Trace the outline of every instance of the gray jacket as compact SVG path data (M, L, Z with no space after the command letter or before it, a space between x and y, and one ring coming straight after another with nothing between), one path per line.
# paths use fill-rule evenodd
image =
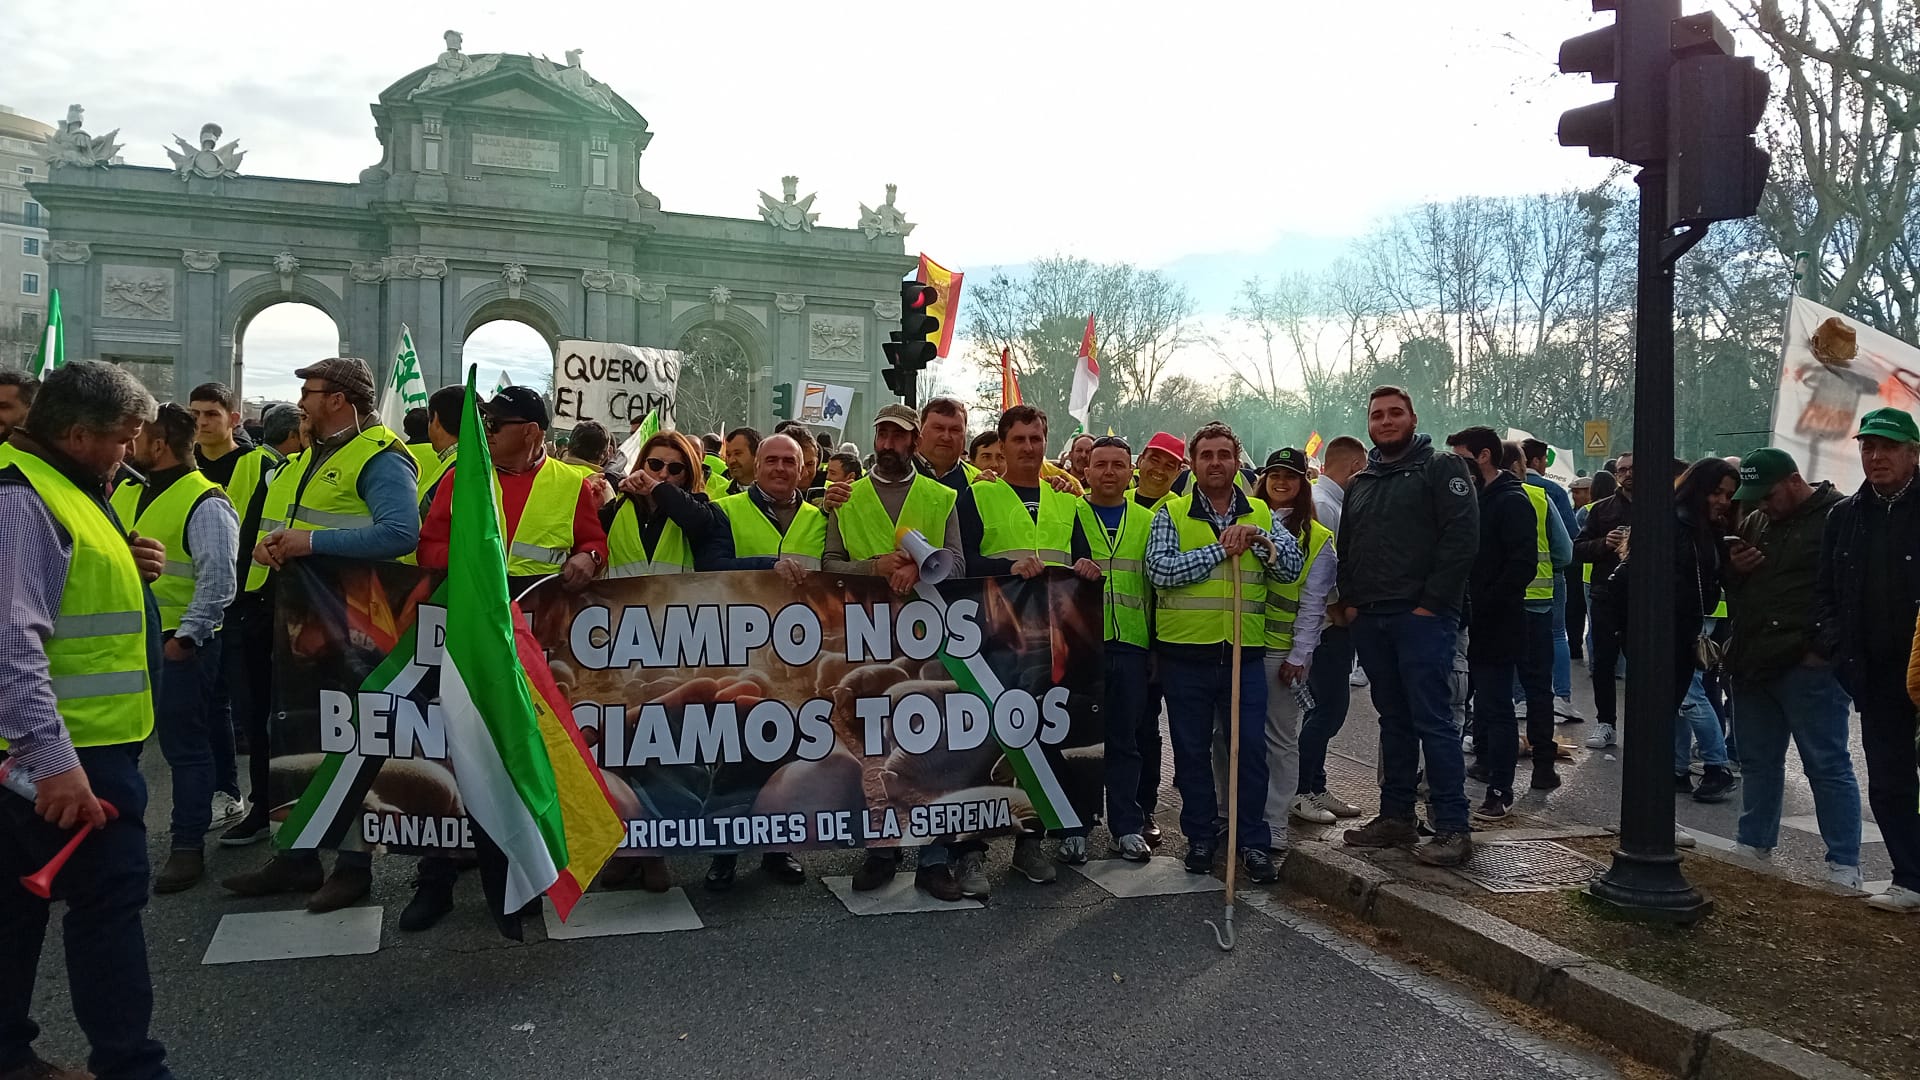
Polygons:
M1354 477L1347 491L1340 525L1338 581L1340 598L1365 613L1405 612L1417 608L1460 615L1471 568L1479 547L1477 491L1465 460L1449 452L1436 453L1428 435L1419 434L1406 454L1392 462L1381 461L1378 450L1370 451L1368 466Z

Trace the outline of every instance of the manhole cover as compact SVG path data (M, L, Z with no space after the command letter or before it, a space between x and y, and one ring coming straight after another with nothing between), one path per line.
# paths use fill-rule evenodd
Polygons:
M1529 892L1581 888L1606 869L1605 865L1554 841L1533 840L1477 843L1470 859L1454 871L1472 883L1492 892Z

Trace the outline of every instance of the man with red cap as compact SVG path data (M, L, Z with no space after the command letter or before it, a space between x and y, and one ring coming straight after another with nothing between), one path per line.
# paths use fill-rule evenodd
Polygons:
M1150 664L1146 701L1141 711L1137 742L1141 763L1138 802L1144 816L1143 836L1152 846L1159 843L1162 833L1154 818L1161 779L1163 746L1159 727L1164 695L1156 664ZM1163 431L1154 433L1137 459L1135 485L1129 496L1152 513L1186 487L1185 458L1185 440Z

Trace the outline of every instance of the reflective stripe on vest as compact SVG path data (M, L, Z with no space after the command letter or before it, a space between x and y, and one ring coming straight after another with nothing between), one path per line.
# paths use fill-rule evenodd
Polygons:
M691 550L679 525L670 519L665 522L652 551L648 551L640 535L639 519L633 500L625 499L617 512L608 535L609 551L608 565L601 577L614 579L693 572L693 560Z
M244 541L251 551L266 534L279 527L315 531L367 528L375 522L369 508L357 491L359 473L378 453L403 446L397 434L378 424L364 429L315 467L313 447L292 455L274 475L264 501L261 524L254 537ZM265 584L269 568L255 561L249 569L245 590L258 591ZM401 453L411 471L413 456Z
M162 542L168 555L161 575L150 587L159 609L162 631L177 630L192 599L195 585L194 566L185 540L189 519L204 497L226 498L222 487L195 469L181 476L148 503L143 512L136 509L146 486L133 481L123 482L110 499L115 512L129 529Z
M1554 589L1548 523L1546 515L1553 512L1543 489L1523 482L1522 486L1533 508L1536 522L1537 555L1535 576L1526 589L1525 599L1530 601L1551 600Z
M1037 557L1047 566L1068 567L1074 516L1078 500L1055 490L1044 481L1038 485L1039 501L1037 515L1031 514L1018 493L1003 478L990 483L974 485L971 489L983 528L979 551L982 557L1016 562L1029 557Z
M45 643L49 677L59 713L74 746L83 747L141 742L152 732L154 715L147 663L145 593L124 533L97 501L40 458L10 445L0 445L0 468L16 467L71 539L72 553L51 637Z
M1117 640L1144 648L1150 643L1147 613L1148 584L1144 575L1146 547L1152 524L1152 512L1130 499L1125 502L1117 537L1110 539L1106 527L1092 507L1084 502L1077 503L1076 512L1094 559L1103 569L1104 617L1104 641Z
M1266 644L1271 649L1285 651L1292 649L1294 630L1303 589L1316 559L1333 537L1329 529L1316 520L1311 523L1304 547L1305 557L1300 574L1293 582L1269 585L1265 620Z
M1240 639L1246 646L1265 643L1265 609L1268 590L1266 569L1253 548L1235 560L1223 560L1200 582L1171 588L1155 588L1154 595L1158 641L1185 644L1219 644L1232 639L1232 573L1238 573L1242 588ZM1191 516L1192 493L1170 500L1160 512L1167 513L1177 530L1181 551L1191 551L1218 543L1218 537L1208 520ZM1267 532L1273 527L1272 514L1263 500L1247 499L1249 510L1233 522Z
M825 542L826 518L822 510L803 501L799 503L795 514L784 535L752 499L748 491L716 500L715 504L726 516L730 524L736 558L790 558L808 570L818 570L821 565Z
M957 492L936 481L916 473L897 521L890 516L874 488L871 477L863 477L852 484L850 498L835 513L842 541L850 561L866 561L897 549L896 528L919 530L931 545L938 547L945 542L947 522L952 513Z

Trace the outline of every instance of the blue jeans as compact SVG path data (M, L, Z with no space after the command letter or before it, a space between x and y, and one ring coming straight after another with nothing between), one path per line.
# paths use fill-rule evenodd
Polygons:
M156 731L163 756L172 772L171 846L175 850L201 851L211 822L211 800L217 784L217 739L211 724L221 668L221 640L217 634L186 661L164 660L155 701ZM233 752L230 718L225 726L225 748L228 777L232 784Z
M1567 593L1568 584L1563 570L1554 575L1554 593L1551 611L1552 669L1552 691L1554 697L1566 699L1571 697L1571 655L1566 621Z
M1351 633L1347 627L1325 626L1308 672L1308 688L1315 705L1303 717L1300 734L1300 773L1296 791L1300 794L1318 794L1326 791L1326 762L1328 746L1344 725L1350 704L1350 676L1354 655Z
M1703 765L1725 767L1729 761L1724 736L1718 717L1706 697L1701 672L1695 671L1685 695L1674 728L1674 771L1676 776L1690 771L1692 743L1698 742Z
M148 792L138 768L139 744L80 748L79 759L95 794L116 806L120 816L82 843L54 881L54 900L66 901L62 935L73 1016L90 1043L89 1069L103 1080L168 1080L164 1048L148 1034L154 1002L141 914L147 901L149 867L144 819ZM17 880L40 869L70 836L39 818L26 800L0 792L0 1075L30 1062L39 1030L29 1013L52 902L29 894Z
M1406 613L1362 614L1350 629L1359 659L1369 678L1372 699L1381 721L1382 816L1410 821L1415 816L1416 784L1423 751L1435 830L1444 833L1469 831L1461 734L1452 715L1452 682L1457 618L1451 614L1421 615Z
M1139 745L1140 713L1146 708L1148 655L1143 648L1111 640L1106 643L1105 675L1105 781L1108 827L1114 837L1140 833L1144 825L1144 813L1138 797L1142 767Z
M1180 826L1189 842L1214 843L1219 809L1212 766L1213 735L1217 725L1229 724L1231 662L1228 647L1221 644L1214 659L1200 659L1192 654L1177 656L1162 654L1163 685L1168 705L1170 739L1173 753L1174 783L1181 796ZM1243 849L1267 849L1272 841L1265 813L1269 776L1264 750L1267 695L1261 649L1244 650L1241 662L1239 797L1238 845Z
M1849 754L1849 700L1829 668L1796 665L1770 680L1735 679L1732 690L1740 726L1739 757L1742 769L1742 806L1737 835L1738 842L1767 850L1777 845L1782 807L1785 758L1790 735L1797 747L1813 797L1827 860L1841 866L1858 866L1861 835L1861 797Z
M1474 704L1473 721L1480 762L1486 765L1488 772L1488 793L1509 801L1513 798L1513 785L1517 757L1518 723L1510 691L1515 677L1515 665L1508 663L1469 662Z

